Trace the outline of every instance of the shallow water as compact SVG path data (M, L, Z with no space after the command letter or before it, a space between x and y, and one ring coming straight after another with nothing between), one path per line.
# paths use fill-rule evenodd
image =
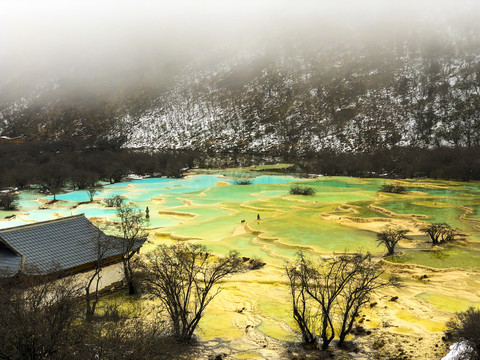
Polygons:
M432 250L420 250L404 249L404 255L390 257L389 260L393 262L400 263L420 264L425 266L437 268L447 268L451 267L466 268L480 269L480 251L476 251L457 247L449 247L442 250L430 251Z
M115 195L122 195L142 209L149 207L150 218L145 225L161 234L161 240L150 239L155 243L165 241L169 236L201 240L207 246L216 252L224 254L231 250L237 250L246 256L258 256L275 265L295 254L298 250L307 249L320 253L363 250L379 255L384 251L376 246L376 234L372 231L359 230L326 220L319 215L327 213L356 218L385 218L389 216L369 208L370 204L401 214L427 215L427 222L445 222L468 233L472 241L480 241L480 232L477 227L480 209L480 186L476 183L431 182L421 186L416 182L406 189L415 192L408 195L384 194L379 198L377 191L386 180L380 179L364 179L341 177L323 177L311 180L300 179L293 176L267 175L249 172L242 175L251 180L251 185L234 185L239 173L227 172L223 174L192 175L182 179L152 178L105 185L95 196L95 202L89 204L87 191L74 191L58 195L55 208L39 209L52 198L33 191L25 191L20 194L20 212L0 212L1 217L17 214L13 219L0 221L0 228L8 227L83 213L89 217L104 217L115 220L115 209L104 207L102 200ZM452 267L480 268L479 253L468 249L457 248L444 250L436 258L428 251L405 249L405 256L394 261L415 263L436 267ZM313 196L293 196L288 193L292 183L305 184L314 188L317 193ZM466 214L465 206L471 210Z
M76 191L58 195L55 208L39 209L52 198L31 190L20 194L20 212L0 212L0 218L16 214L14 219L0 221L0 228L10 227L84 213L90 217L104 217L114 221L116 209L104 207L103 200L114 195L123 195L143 210L149 206L150 217L145 226L151 230L148 244L143 251L148 251L158 244L171 243L182 237L205 245L214 253L225 254L234 249L242 256L261 259L268 265L263 269L236 276L234 280L221 285L224 289L213 301L201 322L199 334L207 340L221 335L223 339L240 339L244 334L244 327L250 325L275 338L287 340L295 339L295 325L292 321L289 295L284 274L285 261L294 258L299 250L320 254L348 251L368 251L379 257L386 251L376 245L376 232L344 225L324 218L321 214L332 214L352 218L379 219L384 220L393 217L368 207L372 205L401 214L426 215L426 222L445 222L466 232L471 240L480 242L479 216L480 208L480 187L476 184L463 184L447 182L433 182L425 185L442 185L442 189L413 185L407 189L415 192L407 195L377 194L378 189L386 180L327 177L309 180L288 176L246 174L251 181L252 185L234 185L236 177L229 173L224 176L220 174L195 175L182 179L146 179L106 185L95 197L95 202L79 204L88 200L87 191ZM443 250L399 249L405 254L389 260L396 262L417 264L441 268L456 267L480 270L480 245L469 245L465 247L448 247ZM433 292L418 296L445 311L456 310L445 296ZM288 194L292 183L312 186L317 192L314 196L295 196ZM413 322L421 321L402 311L397 314L398 318ZM442 325L432 322L427 327L437 331ZM462 300L458 309L468 307L470 301Z

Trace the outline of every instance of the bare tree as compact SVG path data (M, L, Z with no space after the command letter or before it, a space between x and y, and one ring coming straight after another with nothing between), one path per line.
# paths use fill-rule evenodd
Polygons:
M29 275L20 273L12 277L4 277L0 278L0 347L0 358L5 359L64 359L68 358L69 349L76 337L75 323L79 315L76 299L80 293L73 280L58 272L46 275L29 269Z
M93 247L96 257L94 269L85 287L86 305L86 320L91 321L95 315L95 311L99 298L99 285L101 277L101 272L108 254L108 251L112 249L114 245L114 238L105 234L99 229L97 233L93 236L89 245ZM93 295L92 292L92 284L93 286Z
M53 195L53 201L56 201L56 195L60 193L64 187L67 179L68 178L67 173L69 171L58 163L54 162L44 164L40 172L42 176L39 180L41 186L43 190L48 192Z
M293 315L302 333L303 341L310 344L315 344L318 332L322 342L322 349L326 350L336 334L336 330L340 328L340 346L344 342L346 335L351 331L355 318L359 313L361 309L369 300L374 291L380 287L395 284L394 280L380 281L382 273L379 267L370 262L370 254L345 254L322 260L318 263L311 262L301 253L293 264L287 264L287 273L290 283L293 305ZM342 319L340 324L335 323L336 318Z
M433 223L435 224L430 224L421 228L420 230L429 236L431 240L433 245L437 245L440 243L440 239L442 234L445 230L447 225L443 223Z
M86 190L89 196L90 202L93 202L94 198L95 195L99 193L102 188L102 186L97 183L95 183L88 185L86 188Z
M444 232L442 235L441 240L442 243L453 242L463 240L465 240L466 235L459 230L451 227L448 227Z
M116 195L105 199L105 203L107 207L115 207L117 208L121 206L125 201L125 197L120 195Z
M318 304L312 302L306 290L306 283L303 279L308 278L308 272L311 267L311 263L306 259L303 253L300 253L297 261L293 264L286 263L286 272L289 279L293 310L293 316L301 332L303 342L310 345L317 342L315 334L318 329L318 313L319 311Z
M171 246L161 245L153 252L148 254L146 261L142 264L143 279L150 292L159 298L165 307L171 322L174 336L181 341L189 341L192 337L195 330L206 308L211 301L219 292L219 287L216 291L212 290L221 280L230 275L239 272L243 267L237 252L231 252L227 257L215 257L210 255L204 246L193 244L184 244L180 243Z
M401 286L397 277L391 276L385 279L383 276L384 272L378 263L374 264L371 260L370 254L353 254L350 258L351 268L356 270L355 274L352 278L345 286L339 297L338 306L338 311L341 318L341 324L339 336L339 346L343 346L346 337L351 331L355 322L355 318L359 316L361 310L370 300L373 294L379 289L388 286Z
M387 256L394 254L396 245L400 241L404 239L409 239L406 235L409 231L400 227L392 227L387 225L383 228L381 232L377 234L377 238L378 246L383 245L387 248Z
M147 240L147 235L142 227L145 221L145 218L142 212L132 204L122 204L117 208L117 215L120 221L118 224L118 228L120 235L118 238L117 247L121 252L125 278L129 289L129 294L133 294L136 292L134 284L134 273L131 262L132 257L134 256L138 248Z
M465 235L461 233L458 229L454 229L445 223L435 223L424 226L420 230L424 233L429 236L432 243L432 245L439 245L440 243L451 242L460 240L464 239Z
M321 331L320 336L322 340L322 349L326 350L335 336L335 328L333 322L333 308L338 297L342 292L344 288L353 278L357 271L359 271L359 262L351 262L351 257L346 254L334 258L325 260L311 271L306 273L310 277L303 280L305 281L307 293L320 305L321 311Z

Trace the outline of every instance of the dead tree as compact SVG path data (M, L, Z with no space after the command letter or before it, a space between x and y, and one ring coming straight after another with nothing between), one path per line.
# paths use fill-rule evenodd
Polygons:
M377 238L378 246L383 245L387 248L387 256L393 255L395 251L395 248L398 242L405 239L409 239L406 235L409 231L400 227L395 227L385 226L380 233L377 234Z
M99 285L101 277L101 272L108 254L109 250L113 249L114 245L114 238L106 235L101 231L99 230L97 234L93 236L91 242L88 246L92 246L93 249L96 256L95 265L94 269L85 287L86 303L86 320L90 321L94 318L95 311L99 298ZM92 291L92 284L93 286L93 294Z
M119 208L125 201L125 197L120 195L115 195L111 197L105 199L105 203L107 207L114 207Z
M29 274L21 273L14 276L0 278L0 348L0 359L63 359L68 358L71 346L75 341L77 334L75 326L80 314L77 304L77 299L80 294L80 289L75 286L75 281L61 273L45 274L31 269L27 269Z
M326 350L335 336L335 329L333 321L333 309L338 296L341 294L347 284L352 281L354 276L359 269L359 263L355 262L351 263L351 257L346 254L337 257L325 260L311 271L306 273L310 277L304 279L307 293L320 305L321 313L321 329L320 336L322 340L322 350Z
M424 226L420 230L427 235L428 235L433 245L439 245L442 243L457 241L464 239L465 235L461 233L458 229L453 228L445 223L435 223Z
M94 198L95 195L99 193L102 188L102 186L97 183L95 183L88 185L86 188L87 194L88 192L90 202L93 202Z
M343 346L346 337L352 330L356 317L358 317L362 308L369 302L373 294L379 289L388 286L399 286L399 281L397 277L391 276L385 279L381 276L385 274L379 264L375 264L371 262L370 254L363 255L359 254L355 254L350 257L350 267L356 271L352 278L345 286L339 297L338 306L338 312L341 319L341 323L339 337L339 346Z
M165 308L171 323L174 336L181 341L189 341L192 337L195 330L206 308L213 298L219 293L220 289L213 289L221 280L230 275L242 271L242 262L237 252L232 252L226 257L214 257L207 252L205 247L194 244L178 244L170 246L162 245L153 252L148 254L146 260L142 265L142 277L147 288L150 292L160 299Z
M380 268L370 262L370 254L349 254L345 253L338 256L321 260L317 263L313 263L305 258L304 254L299 254L295 263L287 265L287 275L289 279L293 305L293 315L302 333L303 341L310 344L316 343L317 333L322 341L322 349L326 350L336 334L336 330L340 328L340 346L344 341L346 336L352 329L355 318L377 288L394 284L395 280L379 280L382 273ZM341 319L340 324L336 323L336 319Z
M293 317L301 332L303 342L310 345L315 344L317 340L315 335L318 329L318 307L311 300L306 291L306 282L302 279L309 278L307 273L311 267L311 263L306 259L303 253L300 253L297 261L293 264L286 264L286 273L289 280L292 299Z
M117 215L120 221L117 223L120 237L118 237L117 246L121 253L125 279L129 290L129 294L133 294L136 292L134 284L134 273L131 261L137 250L145 241L148 236L142 227L145 221L145 219L142 212L132 204L125 204L121 203L117 210Z

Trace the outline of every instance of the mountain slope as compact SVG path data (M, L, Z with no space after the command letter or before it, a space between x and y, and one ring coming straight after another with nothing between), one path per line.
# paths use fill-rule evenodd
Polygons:
M52 140L75 139L94 145L99 139L126 136L124 146L136 148L191 148L211 151L250 152L276 151L285 155L327 149L342 151L370 152L385 147L412 145L423 147L480 145L480 36L470 33L454 33L440 40L431 38L419 39L416 33L395 42L391 39L375 42L332 42L310 47L300 43L295 47L264 48L254 53L223 56L215 61L208 59L173 65L159 76L149 78L147 74L124 82L120 81L102 86L103 79L98 79L95 87L79 87L65 77L56 80L40 81L27 91L17 85L23 82L15 78L1 86L0 135L13 136L24 135L32 139Z

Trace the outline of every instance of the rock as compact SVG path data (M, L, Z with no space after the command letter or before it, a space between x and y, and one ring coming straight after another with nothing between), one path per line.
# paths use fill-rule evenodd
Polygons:
M113 289L118 289L122 287L123 285L122 281L118 281L114 282L109 286Z
M357 325L352 329L351 333L354 335L362 335L366 334L365 327L364 329L361 325Z
M393 302L394 302L398 300L399 297L398 296L394 296L389 300Z
M379 340L374 340L376 341L372 344L372 348L375 350L377 350L385 346L385 341L382 339L377 339Z
M372 308L376 306L377 304L377 302L372 302L374 303L370 303L370 308Z

